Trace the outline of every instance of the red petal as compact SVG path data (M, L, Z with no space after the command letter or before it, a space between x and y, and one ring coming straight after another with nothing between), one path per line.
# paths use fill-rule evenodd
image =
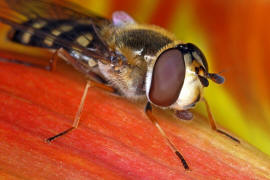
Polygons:
M70 127L82 94L85 83L85 78L70 67L60 62L55 72L49 72L44 70L11 63L0 63L0 129L1 133L0 150L0 170L2 177L9 177L31 179L38 179L42 178L53 179L86 179L93 178L116 179L126 178L143 179L208 179L212 177L216 179L255 179L268 177L270 162L265 160L265 156L252 148L246 148L244 142L238 144L210 129L207 124L206 119L195 113L195 119L191 122L182 122L175 118L171 114L155 109L154 113L169 136L179 149L191 167L191 171L185 171L177 158L165 143L161 135L144 114L143 105L130 102L123 98L92 87L89 91L79 127L71 133L59 138L50 144L46 143L45 139Z

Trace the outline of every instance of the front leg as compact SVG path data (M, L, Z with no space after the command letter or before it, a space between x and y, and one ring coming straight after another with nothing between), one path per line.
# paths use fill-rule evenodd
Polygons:
M171 142L164 131L159 124L156 118L153 116L152 111L152 107L150 103L151 102L147 102L146 106L145 107L145 112L148 117L151 121L157 128L166 141L167 144L173 152L177 155L180 160L182 164L185 169L185 170L189 170L190 169L186 161L183 156L173 143Z
M210 109L209 105L206 100L207 99L202 98L202 100L205 104L207 110L209 123L211 128L211 129L228 137L234 141L238 142L239 143L241 142L236 138L225 132L217 128L216 125L215 121ZM182 120L190 120L194 117L193 116L192 112L191 112L187 110L175 110L175 114L177 117L178 118Z
M216 125L215 121L210 109L209 105L204 97L203 99L202 97L202 100L205 104L207 110L209 123L210 123L211 128L219 133L220 133L228 137L234 141L238 143L240 143L240 141L236 138L225 132L217 128Z

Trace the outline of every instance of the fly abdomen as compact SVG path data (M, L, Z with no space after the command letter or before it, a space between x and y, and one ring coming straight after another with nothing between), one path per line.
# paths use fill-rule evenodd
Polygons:
M97 39L95 31L93 28L92 24L88 23L81 23L71 20L57 20L37 19L33 19L23 23L22 25L30 28L23 31L21 30L14 30L10 33L9 38L13 41L22 44L26 45L46 48L55 49L63 48L69 51L72 51L72 45L74 43L86 48L95 48L99 42L95 39ZM65 44L64 42L60 40L64 40Z

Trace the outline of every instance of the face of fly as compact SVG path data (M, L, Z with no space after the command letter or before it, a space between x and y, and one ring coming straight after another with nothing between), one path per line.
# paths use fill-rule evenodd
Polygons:
M201 100L203 91L203 87L207 87L209 85L208 78L219 84L223 83L224 79L220 76L216 74L208 72L208 65L206 60L203 54L199 48L191 43L185 44L178 44L170 46L160 51L157 55L155 60L148 67L147 75L146 80L146 94L149 101L153 104L162 108L171 108L177 110L185 110L195 106L195 104Z

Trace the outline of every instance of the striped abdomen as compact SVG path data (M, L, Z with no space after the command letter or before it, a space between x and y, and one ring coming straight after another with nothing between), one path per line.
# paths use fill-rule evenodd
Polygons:
M68 50L72 50L70 44L75 43L87 48L93 48L97 46L99 42L96 39L95 31L90 23L70 20L58 20L36 19L32 19L22 24L26 27L29 27L29 30L24 31L18 30L13 30L9 37L12 41L26 45L41 47L53 49L58 49L62 47ZM65 43L60 43L63 41L57 41L57 39L61 39L65 41ZM43 33L37 33L38 31Z

